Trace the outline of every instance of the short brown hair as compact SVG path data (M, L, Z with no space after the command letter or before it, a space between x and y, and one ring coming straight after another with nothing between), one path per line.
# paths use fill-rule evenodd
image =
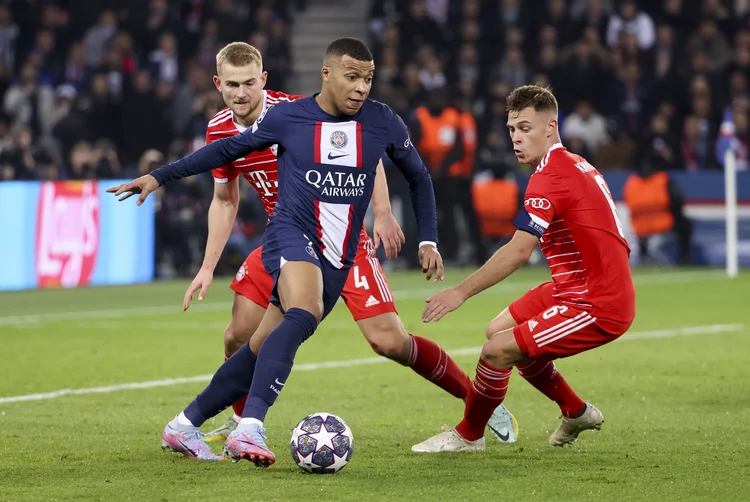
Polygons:
M538 85L524 85L513 90L507 97L506 104L508 112L519 112L527 107L531 107L536 111L549 111L558 112L558 104L555 97L548 87L542 87Z
M262 54L253 46L243 42L232 42L225 46L217 53L216 57L217 73L219 72L220 68L225 62L233 66L239 67L248 65L252 63L257 63L261 69L263 68L262 61Z

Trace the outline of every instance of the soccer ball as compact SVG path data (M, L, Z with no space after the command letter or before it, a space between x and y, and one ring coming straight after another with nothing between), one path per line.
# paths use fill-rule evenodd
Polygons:
M353 455L353 436L350 428L341 418L329 413L321 412L309 415L301 420L292 433L290 448L293 459L298 466L306 472L317 473L333 473L337 472L347 465Z

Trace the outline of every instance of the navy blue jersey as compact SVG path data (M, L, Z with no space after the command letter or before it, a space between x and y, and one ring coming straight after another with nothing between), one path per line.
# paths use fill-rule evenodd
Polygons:
M316 245L323 256L336 268L352 266L365 213L371 199L377 164L385 153L402 172L408 181L418 225L420 241L437 241L435 202L431 179L423 162L410 141L406 127L400 117L387 105L368 99L356 115L335 117L323 111L311 96L296 101L279 103L265 112L252 127L241 134L214 142L180 160L162 167L152 173L160 184L228 164L252 152L278 145L278 163L279 189L276 210L270 219L294 225L304 231Z

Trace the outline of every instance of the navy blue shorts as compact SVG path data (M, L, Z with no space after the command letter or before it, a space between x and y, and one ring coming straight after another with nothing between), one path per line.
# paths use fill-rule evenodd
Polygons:
M280 270L286 262L297 261L305 261L313 264L321 269L324 287L323 296L324 309L323 319L329 314L336 304L347 281L350 267L336 268L325 258L305 232L296 226L278 222L279 220L270 222L263 237L262 257L263 265L273 280L271 303L281 308L280 302L278 298L277 285Z

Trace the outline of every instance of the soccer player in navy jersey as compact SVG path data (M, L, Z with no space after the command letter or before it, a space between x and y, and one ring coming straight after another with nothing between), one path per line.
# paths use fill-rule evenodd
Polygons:
M163 445L197 458L215 458L197 429L208 419L226 408L251 389L240 425L227 439L224 452L235 461L244 458L264 467L274 463L275 457L265 443L263 423L267 411L281 391L291 370L297 349L313 332L335 305L347 278L357 246L362 222L371 197L376 167L385 152L408 179L419 229L419 260L428 279L442 280L444 268L437 247L435 204L430 176L411 142L403 121L389 106L367 99L374 72L373 56L363 42L347 38L334 41L327 49L322 72L322 92L296 101L274 105L245 133L217 141L176 162L132 182L110 189L125 198L140 192L139 204L160 185L175 179L211 170L252 152L278 144L279 186L277 209L271 217L263 241L263 264L274 280L272 303L280 308L268 308L258 332L271 332L256 358L246 345L221 366L207 388L181 413L166 426L162 434Z

